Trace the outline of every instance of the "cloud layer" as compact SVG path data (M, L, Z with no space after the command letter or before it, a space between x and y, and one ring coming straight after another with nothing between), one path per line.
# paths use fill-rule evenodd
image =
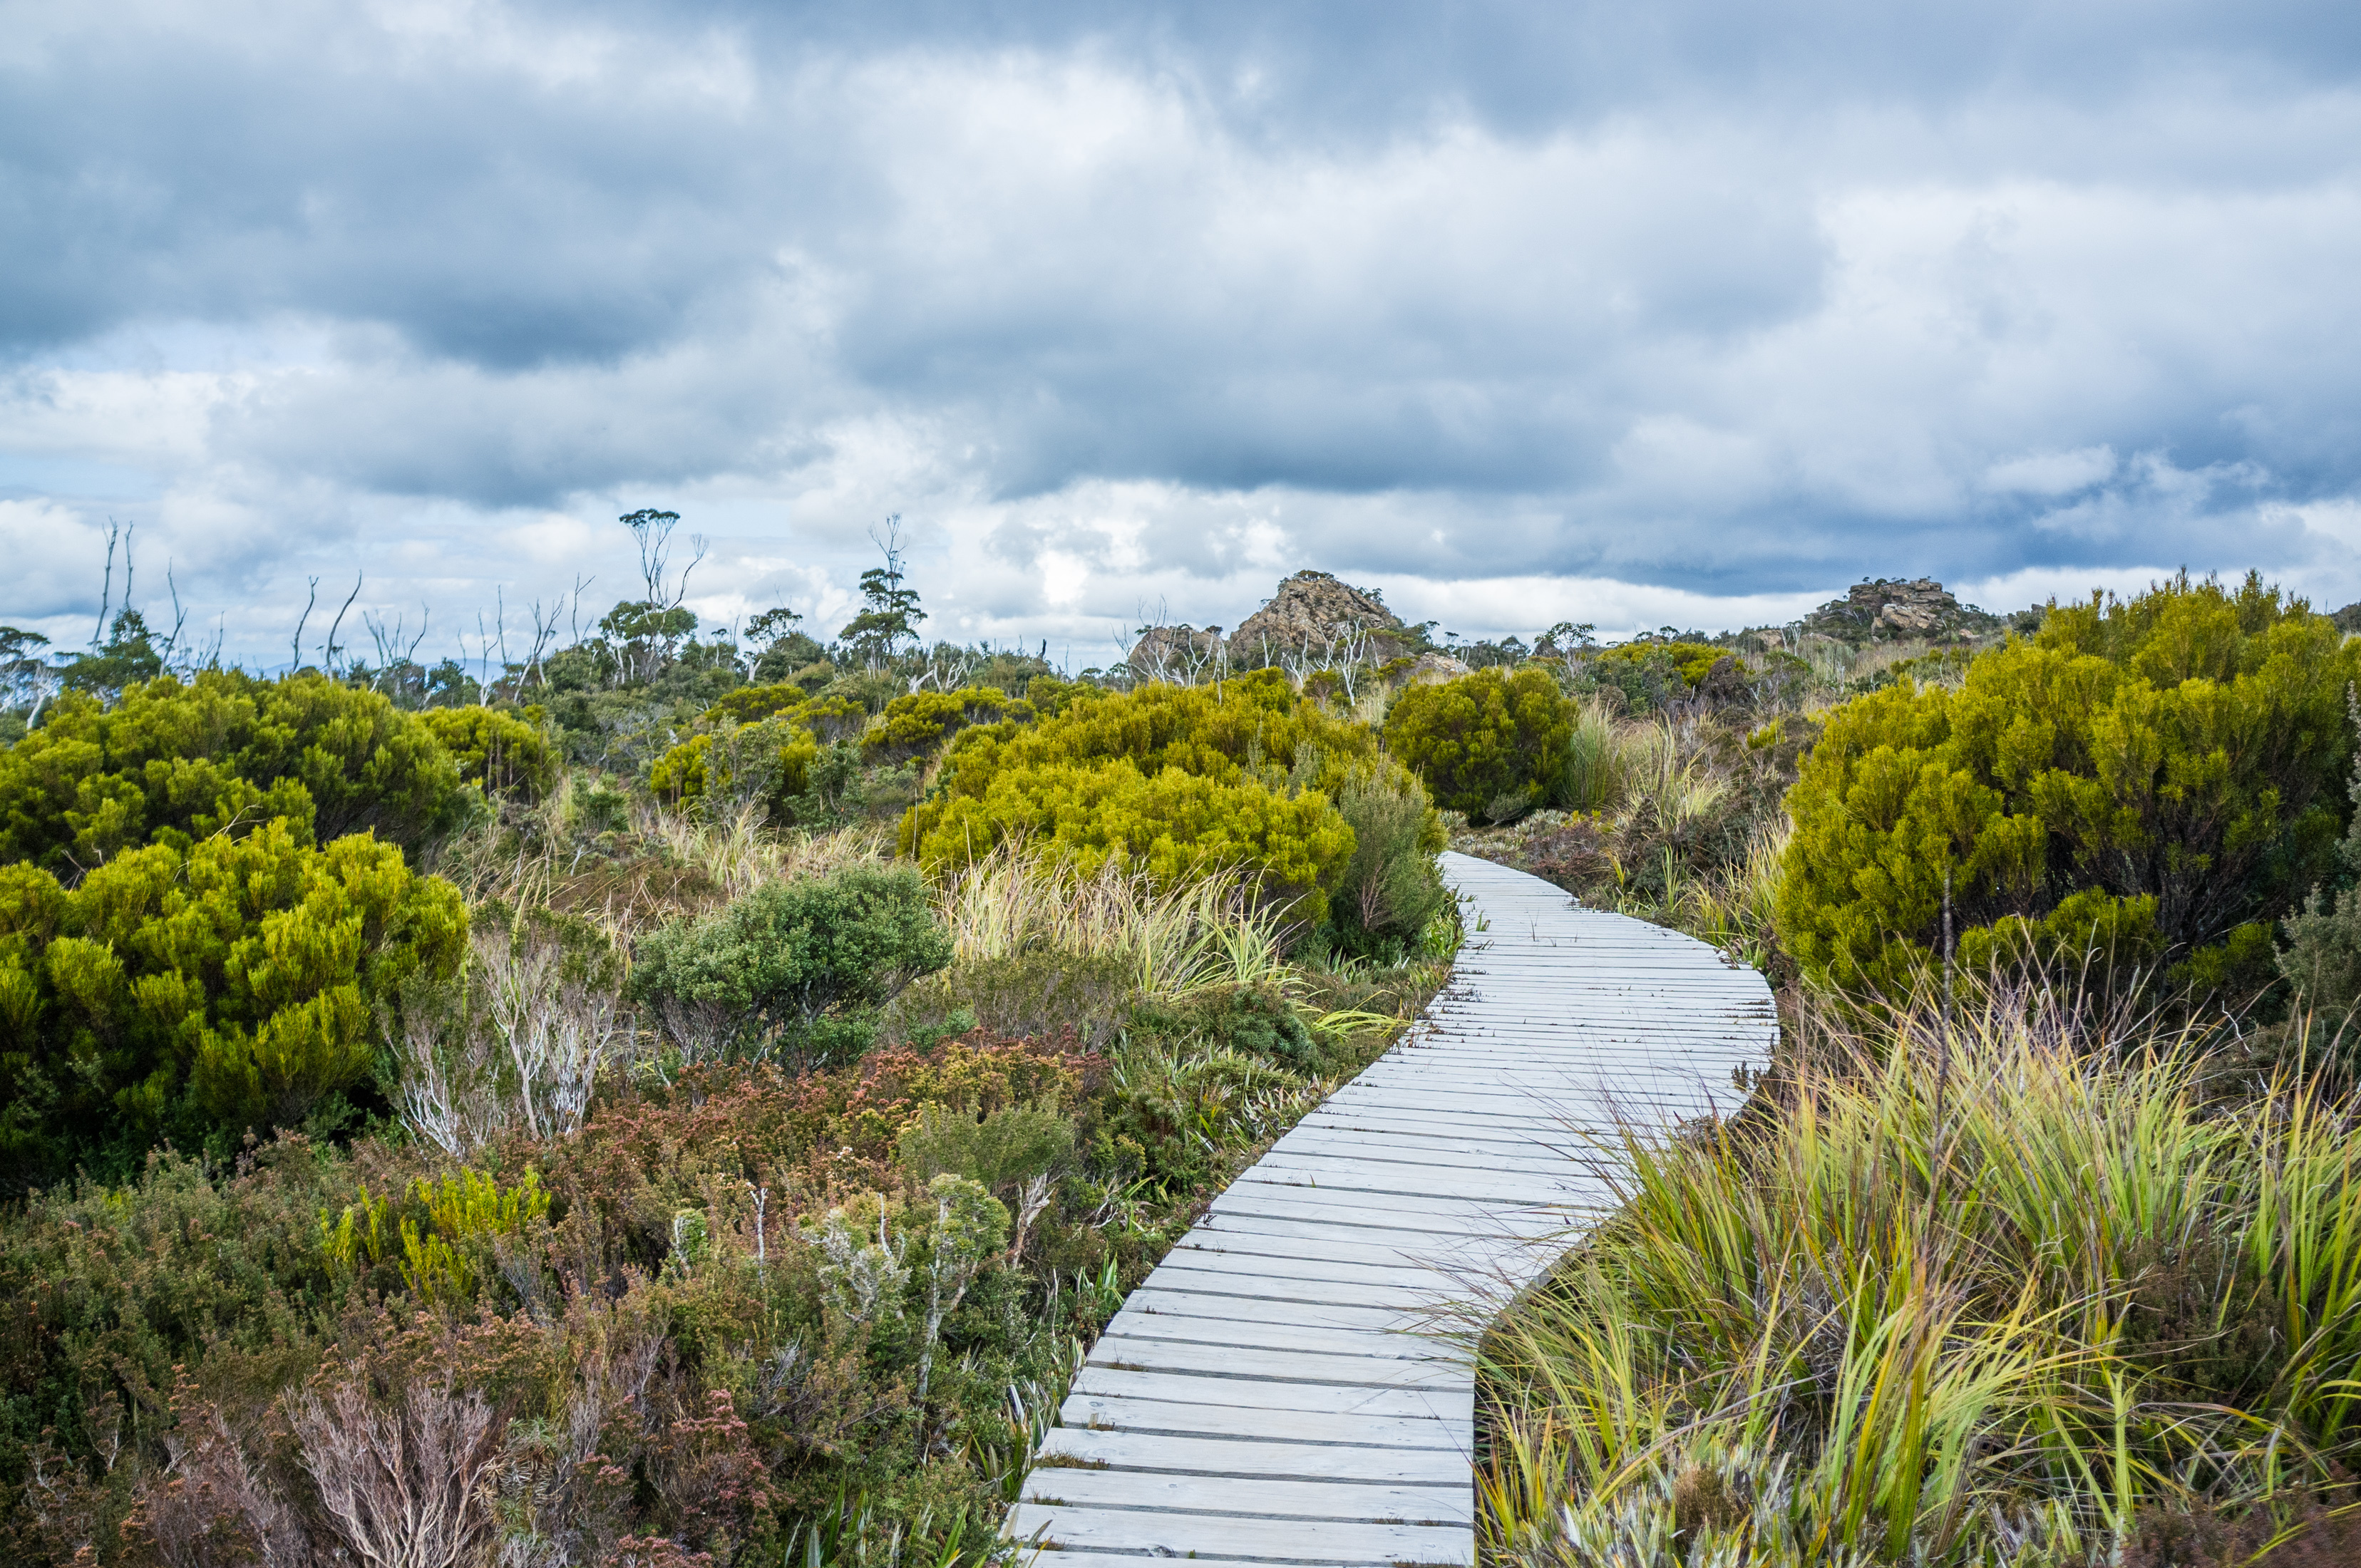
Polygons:
M1144 613L1232 621L1300 564L1381 585L1399 609L1469 633L1776 619L1867 575L1932 573L1998 603L2192 568L2260 568L2334 604L2360 596L2361 341L2361 27L2348 7L2005 6L1929 19L1862 5L1016 7L676 8L449 3L20 8L0 45L0 535L17 568L0 593L0 619L85 636L110 518L137 521L143 602L161 568L235 652L278 658L313 576L455 631L500 602L620 597L633 572L617 512L665 504L714 541L692 595L717 621L776 601L835 618L884 513L915 526L919 585L945 633L1071 641L1085 663Z

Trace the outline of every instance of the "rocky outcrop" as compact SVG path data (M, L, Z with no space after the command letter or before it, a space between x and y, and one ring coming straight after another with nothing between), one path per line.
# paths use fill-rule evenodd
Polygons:
M1213 678L1224 670L1241 671L1279 664L1300 677L1320 669L1389 665L1388 679L1397 685L1449 679L1468 673L1468 665L1429 645L1422 628L1405 626L1375 592L1354 587L1323 572L1304 569L1283 580L1273 596L1225 639L1219 626L1159 625L1142 628L1126 661L1137 679L1186 684Z
M1236 629L1228 641L1232 665L1244 669L1307 655L1318 663L1379 663L1415 650L1422 641L1389 609L1375 593L1356 588L1323 572L1302 570L1283 581L1275 595Z
M1936 580L1923 577L1912 580L1865 580L1854 586L1844 598L1827 603L1804 619L1803 629L1857 645L1871 641L1916 638L1937 640L1988 634L2002 628L2002 620L1973 606L1963 606Z

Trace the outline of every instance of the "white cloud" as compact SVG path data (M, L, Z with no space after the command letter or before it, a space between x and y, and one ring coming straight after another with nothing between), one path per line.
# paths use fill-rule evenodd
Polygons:
M2064 496L2101 483L2113 477L2118 466L2112 448L2102 445L2069 451L2031 453L1995 463L1986 469L1982 478L1984 488L1999 492L2045 496Z
M1964 37L1935 20L1865 41L1830 7L1784 17L1678 5L1639 32L1613 9L1503 8L1492 41L1456 50L1413 9L1383 27L1245 10L1034 12L1012 32L897 12L842 26L752 12L714 24L604 8L408 0L356 10L282 0L206 14L150 5L134 28L55 13L0 51L24 268L0 313L20 358L0 389L0 543L32 565L0 590L0 618L61 614L96 585L88 543L117 514L259 650L275 646L315 576L368 571L365 604L435 607L440 629L593 578L610 603L633 575L617 512L669 504L716 542L692 601L716 622L782 601L839 624L873 522L902 512L943 634L1104 638L1151 613L1228 624L1302 564L1366 581L1466 633L1529 632L1561 617L1627 628L1781 620L1861 576L1934 573L2010 603L2047 582L2143 580L2157 562L2349 584L2361 332L2361 99L2353 65L2296 26L2158 23L2186 48L2039 8ZM2038 57L2107 61L2104 78L1994 56L1987 32L2095 45ZM1749 39L1738 73L1705 39Z

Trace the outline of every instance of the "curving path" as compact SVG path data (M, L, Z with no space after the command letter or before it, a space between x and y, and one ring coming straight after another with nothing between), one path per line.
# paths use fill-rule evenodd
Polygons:
M1449 984L1403 1041L1309 1115L1224 1192L1126 1302L1095 1346L1037 1457L1008 1532L1058 1551L1056 1568L1140 1568L1141 1557L1301 1564L1466 1564L1472 1563L1472 1373L1464 1348L1415 1332L1435 1303L1520 1289L1554 1262L1571 1218L1602 1191L1574 1129L1622 1116L1675 1120L1736 1104L1732 1069L1766 1059L1778 1025L1765 981L1689 938L1629 918L1584 909L1540 878L1458 854L1444 855L1444 872L1465 905L1470 934Z

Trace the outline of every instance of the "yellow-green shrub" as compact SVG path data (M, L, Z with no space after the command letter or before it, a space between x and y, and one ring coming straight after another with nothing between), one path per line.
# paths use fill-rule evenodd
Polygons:
M921 754L950 735L974 724L992 722L1011 707L1004 691L993 686L971 686L953 691L919 691L892 699L884 709L880 723L869 729L862 740L863 754L872 760L896 762ZM1019 704L1025 717L1030 717L1030 707Z
M728 718L741 724L751 724L803 704L807 695L802 688L791 683L784 683L742 686L727 693L703 717L709 721Z
M374 1008L412 973L455 964L465 933L465 910L450 884L409 872L397 848L357 834L314 850L293 823L279 818L243 837L210 836L185 852L166 843L125 851L67 890L45 870L24 863L0 865L0 1159L12 1183L35 1179L77 1161L127 1162L160 1135L191 1138L302 1124L316 1105L367 1080L375 1046Z
M860 698L841 692L817 696L796 708L785 710L781 717L811 731L823 743L858 739L868 726L871 711Z
M1207 778L1170 767L1150 776L1126 757L1083 762L1052 762L1005 771L994 780L982 799L961 795L944 802L929 830L916 840L918 857L929 866L961 863L974 844L979 850L1013 836L1071 859L1077 873L1088 877L1110 858L1144 870L1164 886L1217 868L1246 867L1260 878L1266 896L1293 904L1311 920L1325 917L1327 887L1353 852L1354 832L1324 795L1310 791L1291 798L1251 777Z
M801 793L807 785L807 770L819 754L819 744L811 733L784 716L744 726L726 722L717 730L699 733L669 749L651 765L650 788L674 805L708 799L733 803L759 799L775 802Z
M1576 709L1546 670L1531 664L1510 674L1492 667L1447 682L1410 687L1398 697L1385 721L1386 748L1420 776L1437 804L1480 820L1502 809L1528 807L1540 802L1575 727Z
M1720 659L1731 656L1730 650L1711 644L1689 641L1637 641L1602 649L1589 656L1595 663L1663 663L1670 665L1688 686L1695 687Z
M533 706L520 712L473 706L426 709L417 716L456 761L462 777L492 792L536 799L555 784L559 765L542 724L542 709Z
M99 865L128 848L157 842L180 848L225 828L283 817L298 824L302 836L324 840L364 829L413 850L454 823L461 805L460 768L423 718L396 709L380 695L343 685L312 671L269 683L234 670L203 672L185 684L169 676L126 689L112 709L80 693L59 697L40 728L0 751L0 860L34 861L61 874Z
M939 794L905 816L901 845L930 869L966 864L1013 838L1070 852L1085 872L1112 856L1163 880L1235 867L1262 880L1267 894L1293 901L1309 919L1325 916L1327 891L1352 851L1354 838L1328 797L1352 764L1376 756L1375 736L1298 696L1278 671L1263 671L1205 687L1150 685L1127 693L1070 699L1060 713L1035 722L972 727L946 750Z
M475 1300L493 1237L516 1234L548 1213L552 1199L530 1168L518 1181L504 1189L489 1174L464 1168L438 1180L414 1179L408 1191L410 1213L396 1214L395 1203L363 1190L359 1202L346 1207L336 1220L321 1220L323 1249L329 1258L348 1269L365 1269L391 1259L396 1262L404 1284L423 1300L459 1307Z
M1777 913L1781 939L1810 977L1848 989L1903 992L1938 944L1944 871L1949 868L1963 961L2026 957L2078 961L2086 951L2116 965L2177 964L2180 979L2207 990L2268 966L2269 926L2332 868L2340 782L2350 752L2344 696L2361 663L2333 623L2251 577L2235 593L2183 576L2134 599L2051 609L2038 637L1977 656L1958 690L1904 685L1859 698L1832 714L1788 799L1797 829L1787 850Z

